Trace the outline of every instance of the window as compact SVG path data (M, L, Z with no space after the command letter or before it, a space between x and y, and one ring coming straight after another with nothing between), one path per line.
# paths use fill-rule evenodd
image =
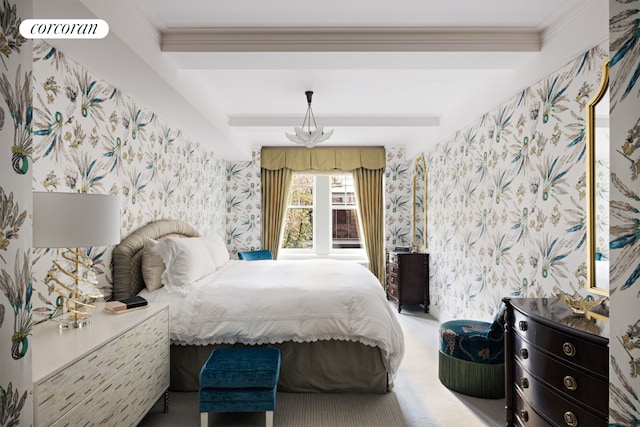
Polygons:
M348 174L316 175L301 173L294 173L291 185L281 247L284 256L305 253L310 256L326 256L350 254L361 257L365 257L361 235L353 176Z
M287 248L308 249L313 248L313 222L314 202L313 195L314 181L314 176L310 175L306 175L294 174L292 177L283 238L282 248Z
M361 248L362 246L359 235L358 215L354 184L352 175L333 175L329 177L331 181L332 241L332 248L336 249L341 248Z

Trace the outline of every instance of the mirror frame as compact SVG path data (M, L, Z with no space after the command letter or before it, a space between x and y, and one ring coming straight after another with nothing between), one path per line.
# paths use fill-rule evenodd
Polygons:
M596 144L596 106L607 91L609 84L609 60L606 60L602 66L601 78L599 87L595 95L586 105L586 124L585 128L586 134L586 199L587 203L586 218L587 270L587 278L588 292L609 297L609 289L601 288L597 287L595 271L596 255L596 191L595 174L596 162L595 158Z
M423 250L427 248L427 208L426 204L427 198L427 182L426 167L424 155L420 155L415 161L413 177L412 200L413 208L412 215L413 213L412 224L412 242L419 249ZM416 197L418 173L420 165L422 168L422 175L424 180L423 193L422 195L424 212L422 225L423 227L423 245L416 245L417 215L417 208Z

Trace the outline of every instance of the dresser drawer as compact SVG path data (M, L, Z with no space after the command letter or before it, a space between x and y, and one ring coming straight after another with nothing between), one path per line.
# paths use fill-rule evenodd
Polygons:
M70 369L63 370L41 383L34 386L34 399L38 417L35 421L37 425L55 420L62 414L67 412L88 396L101 388L115 372L121 370L132 358L131 353L117 354L116 349L125 348L130 345L129 334L124 334L73 364Z
M390 263L388 264L387 265L387 269L388 273L393 274L397 276L399 273L399 265L395 263Z
M608 383L598 377L592 376L581 370L550 357L516 336L514 344L514 350L516 359L529 373L538 378L542 378L553 388L573 399L583 402L587 406L592 408L604 417L608 412ZM514 381L519 382L521 377L516 376Z
M389 296L396 298L398 298L398 288L396 287L397 286L389 285L387 289Z
M387 276L387 280L389 285L395 286L397 289L399 282L397 275L393 273L389 273Z
M115 356L127 354L129 362L117 371L111 373L111 378L94 393L84 395L84 400L58 420L52 427L97 426L136 426L148 409L154 405L158 397L167 389L169 382L169 353L168 314L165 310L126 333L129 340L115 340L121 344L111 349Z
M519 361L515 365L515 388L518 394L522 394L527 402L534 408L544 408L544 416L550 420L554 425L575 427L578 426L607 426L607 417L602 417L585 409L546 386L522 367Z
M513 327L517 334L527 341L531 346L536 346L566 362L580 366L582 370L590 371L605 378L608 378L608 348L602 346L565 333L561 331L546 326L533 320L516 310L513 310Z
M397 264L398 262L398 257L396 253L389 253L388 256L388 263L391 264Z
M548 427L549 423L536 412L521 395L520 392L516 392L515 394L513 411L518 425L529 427Z

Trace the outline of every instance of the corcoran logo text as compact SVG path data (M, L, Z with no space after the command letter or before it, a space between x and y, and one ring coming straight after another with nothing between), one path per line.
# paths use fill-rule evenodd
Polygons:
M27 19L22 22L20 26L20 34L24 37L30 39L100 39L105 37L109 31L109 26L104 20L98 19Z

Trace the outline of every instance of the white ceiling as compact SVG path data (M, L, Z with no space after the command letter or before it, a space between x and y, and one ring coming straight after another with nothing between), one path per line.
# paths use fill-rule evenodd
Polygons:
M608 37L608 0L459 0L455 2L432 0L329 0L314 3L297 0L250 0L222 1L188 0L34 0L34 18L103 18L110 26L110 35L104 40L67 40L50 42L86 67L229 160L248 159L252 147L264 145L292 145L283 135L301 124L306 107L305 90L314 90L313 110L320 125L334 129L334 135L322 145L405 145L409 156L425 150L475 118Z

